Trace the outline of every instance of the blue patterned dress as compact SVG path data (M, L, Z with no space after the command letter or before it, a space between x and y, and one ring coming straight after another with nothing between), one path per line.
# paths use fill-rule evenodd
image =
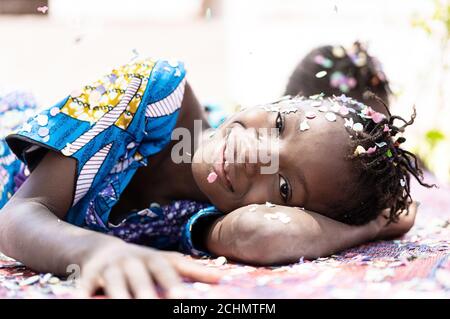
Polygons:
M192 231L195 224L200 218L220 214L211 204L188 201L177 201L163 207L155 203L143 210L130 212L121 223L114 225L108 221L110 212L138 168L147 165L147 158L161 151L170 141L171 133L175 126L183 97L186 80L186 73L183 63L175 61L144 59L115 69L100 79L71 94L55 105L36 114L16 128L8 118L22 116L26 110L36 110L36 104L26 97L18 108L18 99L0 99L0 107L4 108L0 115L0 126L4 132L5 127L15 130L4 138L0 135L0 209L5 204L43 157L47 148L77 160L76 179L72 205L66 216L66 221L75 225L119 237L129 242L165 249L176 249L196 255L207 255L208 253L195 248L192 243Z

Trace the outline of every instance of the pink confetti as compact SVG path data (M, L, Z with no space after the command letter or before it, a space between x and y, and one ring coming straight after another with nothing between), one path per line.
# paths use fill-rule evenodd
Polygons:
M377 123L381 122L384 118L385 116L381 113L377 112L373 112L375 113L371 114L371 117L374 122Z
M367 150L367 154L371 154L375 152L377 147L375 146L371 147L370 146Z
M348 115L349 113L349 111L347 107L343 105L342 104L339 110L339 113L344 116Z
M42 13L45 14L48 10L48 6L41 6L37 8L37 11Z
M217 178L218 177L216 173L215 172L211 172L208 176L207 179L208 183L212 183L215 182L215 181Z
M385 124L384 127L383 132L389 132L390 130L387 124Z

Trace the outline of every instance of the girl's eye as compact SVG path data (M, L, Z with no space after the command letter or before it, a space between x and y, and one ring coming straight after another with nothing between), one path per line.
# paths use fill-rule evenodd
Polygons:
M284 201L287 202L289 197L290 189L289 185L285 179L280 174L279 178L279 182L280 194Z
M279 134L283 131L284 127L284 120L282 115L279 111L275 122L275 126L278 131Z

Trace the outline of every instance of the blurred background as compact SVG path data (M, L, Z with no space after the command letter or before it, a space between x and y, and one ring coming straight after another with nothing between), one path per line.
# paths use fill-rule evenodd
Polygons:
M395 97L391 103L393 112L409 118L414 104L417 108L418 116L416 123L407 133L407 147L418 153L428 166L441 181L450 181L450 0L361 0L357 1L343 0L133 0L0 0L0 94L9 90L26 90L31 92L42 107L48 107L61 99L74 89L95 79L115 66L126 63L139 56L174 58L184 61L188 70L188 78L201 102L219 104L231 109L237 106L271 101L283 94L289 76L300 59L314 47L325 44L341 44L348 47L356 39L368 44L369 52L380 60L391 83Z

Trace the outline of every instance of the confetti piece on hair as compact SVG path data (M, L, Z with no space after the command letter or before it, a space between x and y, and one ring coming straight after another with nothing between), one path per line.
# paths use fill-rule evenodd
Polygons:
M373 112L371 115L372 120L376 123L378 124L380 122L385 118L384 114L377 112Z
M314 119L316 117L316 113L312 111L308 111L307 113L306 111L305 117L308 119Z
M37 11L43 13L41 14L45 14L48 10L48 6L39 6L37 9Z
M320 101L313 101L311 104L312 107L317 107L321 106L322 102Z
M341 107L341 105L336 103L333 103L331 107L330 108L331 111L336 113L339 112L339 111Z
M354 128L353 127L354 123L352 118L348 119L349 118L344 118L344 127Z
M358 132L362 132L363 130L363 125L360 123L354 123L353 128L354 131Z
M266 202L265 205L266 207L270 207L271 208L276 206L270 202Z
M311 95L309 98L313 100L322 100L325 95L324 93L320 93L320 94Z
M387 145L387 143L385 142L381 142L379 143L375 143L375 145L379 148L381 148Z
M366 151L364 147L360 145L358 145L355 150L354 153L354 155L358 155L366 153Z
M391 158L393 155L391 150L389 148L386 153L387 157Z
M383 132L389 132L390 130L387 124L384 124Z
M337 118L335 114L330 112L328 112L325 114L325 118L329 121L332 122L336 121L336 117Z
M216 173L215 172L211 172L208 176L207 179L208 183L213 183L217 178L218 177Z
M400 184L403 188L406 184L406 181L402 178L401 180L400 178Z
M348 115L349 114L349 110L348 107L347 107L343 105L341 105L339 111L340 114L344 116Z
M336 46L332 48L332 52L333 56L337 58L341 58L345 56L345 51L342 47L338 46Z
M327 75L327 71L323 71L325 70L321 71L320 71L315 74L315 77L318 78L322 78L326 76Z
M370 146L367 150L367 154L371 154L375 152L377 147L375 146L371 147Z
M300 131L305 131L309 129L310 127L307 122L306 120L305 120L301 122L300 125Z

